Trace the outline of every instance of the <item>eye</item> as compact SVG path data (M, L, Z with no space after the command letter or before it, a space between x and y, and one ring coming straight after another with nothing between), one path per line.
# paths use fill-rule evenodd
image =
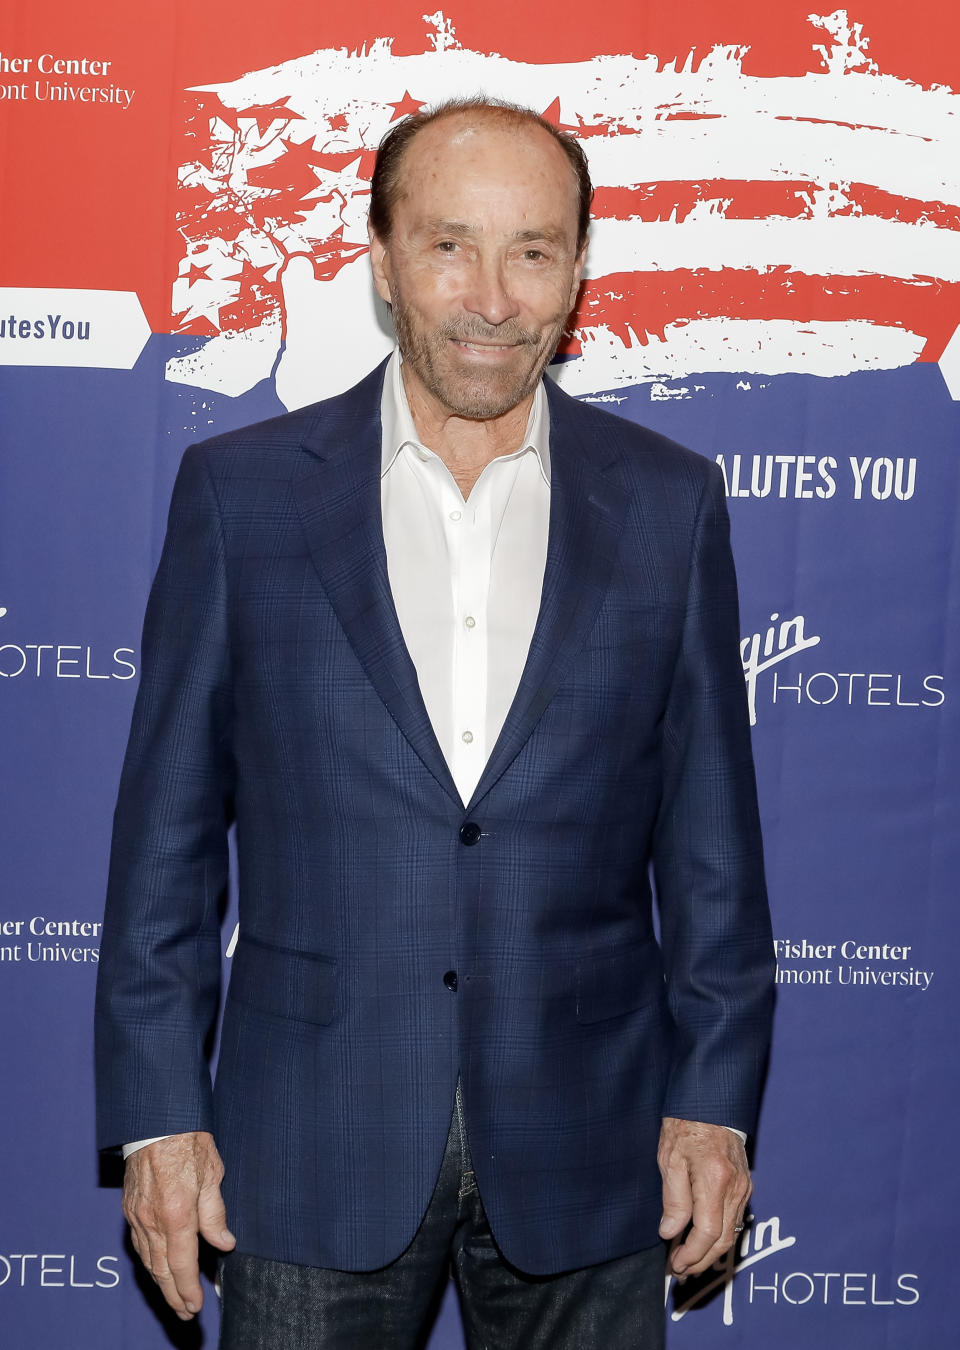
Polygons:
M525 260L533 262L538 262L544 259L545 255L540 249L534 248L526 249L523 255Z
M458 245L455 240L446 239L437 242L436 246L437 250L446 254L451 254L456 251Z

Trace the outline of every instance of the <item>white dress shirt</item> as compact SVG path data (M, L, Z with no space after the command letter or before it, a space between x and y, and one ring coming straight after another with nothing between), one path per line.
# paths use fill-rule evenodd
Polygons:
M416 670L426 710L464 806L469 801L499 735L518 686L539 611L547 549L550 499L549 415L543 383L538 384L520 449L487 463L466 500L444 461L419 442L403 385L399 350L395 350L387 367L381 399L381 507L388 576L403 638ZM123 1146L124 1158L155 1138Z
M381 404L382 430L381 507L389 581L403 637L416 670L425 707L456 786L466 806L478 782L516 693L539 611L547 547L550 499L549 418L543 384L538 385L520 449L486 464L466 500L445 463L418 440L404 390L398 351L387 367Z

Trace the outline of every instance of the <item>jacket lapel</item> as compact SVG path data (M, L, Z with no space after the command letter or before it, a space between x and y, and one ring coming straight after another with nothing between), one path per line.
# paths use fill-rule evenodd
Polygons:
M462 804L425 709L415 669L405 646L390 591L382 529L380 483L381 453L380 399L385 362L348 393L324 403L322 413L302 443L309 452L295 485L297 508L315 565L337 617L375 690L420 759L458 805Z
M546 382L550 412L551 493L548 546L540 611L516 696L467 810L492 788L528 739L594 623L606 592L629 499L628 493L604 472L620 455L613 438L598 437L597 424L577 401L566 395L548 378Z
M302 443L309 454L295 484L297 508L314 562L337 617L374 688L420 759L458 806L462 804L424 706L415 669L404 642L390 591L382 529L380 489L381 439L380 402L385 362L348 393L327 402ZM546 380L550 410L551 497L548 547L540 610L517 694L467 810L487 793L523 747L590 630L605 595L629 496L606 472L619 455L612 436L605 441L580 405Z

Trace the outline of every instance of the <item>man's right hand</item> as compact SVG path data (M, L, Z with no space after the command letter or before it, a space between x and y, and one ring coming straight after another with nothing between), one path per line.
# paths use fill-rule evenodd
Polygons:
M167 1302L182 1320L190 1320L202 1307L203 1295L199 1278L198 1235L220 1251L231 1251L236 1240L227 1227L225 1209L219 1187L225 1170L210 1132L192 1132L172 1135L139 1149L128 1157L125 1166L123 1209L137 1253Z

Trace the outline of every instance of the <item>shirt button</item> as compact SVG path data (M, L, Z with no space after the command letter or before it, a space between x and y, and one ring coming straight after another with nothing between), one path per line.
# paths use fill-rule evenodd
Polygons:
M462 512L459 510L454 510L449 513L449 519L454 522L459 521L462 517Z
M421 447L417 447L415 452L419 460L426 463L430 458L430 453L425 449Z
M450 970L443 975L443 984L450 992L456 992L458 985L458 977L456 971Z
M471 744L474 739L472 732L467 730L462 733L462 741L467 744Z
M469 629L473 629L476 625L476 619L472 616L467 616L465 619L465 626Z
M467 846L475 845L479 840L481 836L481 830L478 824L474 822L467 822L460 827L459 835L460 841Z

